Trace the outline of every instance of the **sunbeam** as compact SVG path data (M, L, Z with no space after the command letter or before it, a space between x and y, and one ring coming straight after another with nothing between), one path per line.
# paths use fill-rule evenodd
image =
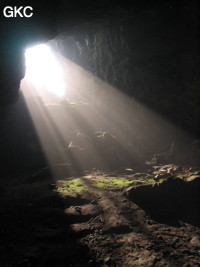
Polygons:
M41 87L41 83L44 83L53 85L54 76L52 72L47 72L42 76L41 71L54 57L46 47L41 46L40 48L45 48L44 57L46 63L36 68L36 55L33 59L32 64L28 67L26 76L22 83L22 91L31 116L40 140L43 149L54 174L55 178L59 178L60 174L58 170L58 165L63 168L66 176L72 176L85 170L94 168L108 170L124 167L136 169L144 167L145 163L152 155L152 151L166 143L170 144L174 142L178 143L181 139L186 137L186 134L163 118L132 98L129 97L118 90L64 57L58 55L55 67L59 70L66 74L63 78L63 89L67 84L68 89L65 95L60 98L53 94L50 99L44 87ZM29 50L26 54L28 62L30 64ZM35 68L36 72L30 75L30 71ZM50 91L55 92L52 86ZM61 96L60 90L56 93ZM35 54L39 47L36 47ZM38 79L33 79L36 75Z

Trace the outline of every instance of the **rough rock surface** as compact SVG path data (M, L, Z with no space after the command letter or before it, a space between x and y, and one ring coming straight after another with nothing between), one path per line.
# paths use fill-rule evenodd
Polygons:
M0 229L0 266L5 267L14 267L31 266L35 267L50 266L56 266L105 267L109 266L116 267L127 266L138 267L142 266L157 267L163 266L174 267L186 266L195 267L199 266L200 231L198 227L181 220L177 222L170 223L153 220L147 211L125 197L123 193L124 188L114 185L107 187L96 187L95 183L105 179L127 179L125 174L118 172L112 173L95 172L79 177L90 191L75 192L78 188L70 193L64 184L69 181L73 182L72 178L58 181L54 181L54 188L51 181L46 179L32 183L27 183L27 176L4 177L0 185L1 214ZM141 199L145 197L141 189ZM136 176L142 179L143 174ZM130 193L134 195L133 189ZM170 213L166 212L169 216L170 221ZM137 178L133 176L133 181Z
M129 5L124 1L89 0L41 1L10 0L9 5L33 5L36 15L31 19L15 18L7 19L0 16L0 173L0 266L5 267L20 267L109 266L113 267L130 266L163 266L188 267L199 266L199 169L200 147L200 141L193 138L198 137L200 113L199 104L199 59L198 36L199 19L198 12L198 0L175 1L139 1L134 5ZM61 132L65 138L62 142L61 151L55 146L47 145L42 147L39 141L22 95L18 92L21 80L25 73L25 63L24 54L26 47L49 40L50 45L64 56L106 82L132 97L123 107L119 105L120 101L115 101L112 115L106 130L94 118L89 105L77 105L72 109L67 100L49 106L42 102L38 105L46 114L49 109L49 116L43 119L39 115L37 121L43 131L46 122L53 118L61 124ZM184 145L180 142L184 135L178 135L179 142L174 141L174 132L159 120L155 124L144 112L145 108L134 100L138 100L188 132L195 134ZM115 114L120 118L128 121L127 128L134 126L130 136L120 140L111 133L112 123L117 121ZM45 148L49 153L60 180L54 179L44 156ZM80 115L85 114L88 121L95 121L95 129L89 127ZM96 100L104 91L96 92L93 87L93 93L88 95ZM73 155L82 163L82 170L74 163ZM108 174L102 171L84 172L93 168L109 170ZM69 162L60 162L62 153L68 156ZM108 107L112 99L101 96ZM127 189L124 196L124 188L133 183L136 188ZM0 0L0 10L9 2ZM109 114L108 109L100 114L107 119ZM46 132L45 140L52 144L50 135ZM119 124L116 129L125 130ZM134 113L139 116L132 120ZM149 171L149 166L153 166L154 170ZM97 102L91 101L94 108ZM158 148L153 150L155 142ZM79 128L74 128L77 121ZM118 167L121 171L113 172ZM99 161L99 153L103 160ZM76 171L71 173L70 167Z
M57 35L54 41L58 49L63 55L76 62L99 77L165 115L179 125L194 133L199 132L199 109L198 94L199 75L198 24L199 20L198 13L198 1L178 1L173 4L169 1L160 2L156 1L140 1L135 4L131 5L123 1L67 1L43 1L37 4L31 0L27 2L34 7L34 16L29 19L19 18L4 18L1 13L0 22L0 36L1 40L0 49L0 103L4 106L17 100L17 94L21 80L25 74L24 57L24 51L27 46L53 39ZM28 1L10 1L10 4L22 5ZM1 10L5 5L7 1L1 1Z

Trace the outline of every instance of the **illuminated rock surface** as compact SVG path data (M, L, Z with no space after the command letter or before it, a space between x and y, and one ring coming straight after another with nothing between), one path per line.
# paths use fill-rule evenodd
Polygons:
M124 1L83 0L71 1L14 1L9 1L9 5L31 5L34 9L34 17L29 19L19 18L4 18L0 15L0 197L0 267L62 267L67 266L98 267L147 266L188 267L199 266L199 179L200 159L199 120L200 116L199 101L199 58L198 35L199 20L197 0L187 1L140 1L136 4L128 4ZM28 96L19 89L21 81L25 74L25 50L31 46L47 42L51 48L60 53L60 60L65 68L65 80L74 82L74 90L78 84L78 96L72 89L64 99L51 92L46 91L45 99L39 94ZM0 1L1 11L8 2Z

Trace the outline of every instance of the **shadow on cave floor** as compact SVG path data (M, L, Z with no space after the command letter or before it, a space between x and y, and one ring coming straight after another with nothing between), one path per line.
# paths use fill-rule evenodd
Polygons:
M135 203L149 214L151 218L158 222L170 224L178 226L181 221L200 227L200 211L199 207L200 199L200 179L196 179L190 182L185 182L180 179L170 179L160 184L139 187L130 189L128 193L128 198Z
M12 177L4 177L1 181L0 197L1 201L0 250L1 254L0 263L3 267L14 266L18 267L25 266L41 267L46 266L109 266L113 267L130 266L182 266L186 263L196 265L199 261L198 251L200 244L199 237L200 229L182 221L178 227L154 220L150 217L138 206L130 200L133 191L125 189L130 182L131 176L126 173L94 171L78 177L70 177L56 181L51 178L31 181L26 176ZM129 192L128 199L125 192ZM132 179L137 179L133 175Z
M18 130L18 117L14 119L15 123L15 128L10 120L8 135L5 130L6 139L1 139L2 144L13 140L8 149L5 144L5 150L6 160L2 155L2 165L6 162L8 168L12 170L11 178L2 173L0 183L0 199L1 203L0 212L0 266L5 267L37 267L52 266L56 267L69 266L117 267L126 266L156 266L180 267L187 263L195 267L200 260L198 254L200 243L199 238L200 232L199 228L194 226L198 220L196 211L199 200L197 192L199 185L193 186L195 194L191 195L180 181L169 188L162 188L162 186L139 187L128 192L128 200L123 193L124 187L128 186L130 181L134 180L137 184L142 185L141 180L155 178L155 175L147 174L148 169L139 168L134 156L128 163L129 153L124 153L124 147L119 145L109 132L101 132L97 135L85 135L72 130L69 140L76 141L75 146L68 146L68 153L72 156L70 162L73 166L73 155L81 162L85 169L90 169L100 163L97 151L103 159L108 158L107 162L109 166L113 165L114 170L123 157L123 166L128 166L128 173L113 172L110 168L107 172L99 171L94 171L84 176L80 176L69 179L71 172L66 180L68 165L59 160L58 167L63 175L61 181L55 181L51 176L48 168L43 168L47 163L41 163L43 158L37 138L33 136L28 137L23 134L33 127L28 125L29 117L28 114L25 118L24 128ZM84 155L80 154L82 150L76 148L87 143L90 153ZM38 172L30 178L27 174L32 171L33 162L37 167L37 172L42 167L44 171ZM26 148L21 152L23 143L32 144L31 148ZM71 187L79 192L74 195L68 192ZM74 110L71 115L75 119L78 115ZM15 166L21 167L16 176ZM48 145L52 156L55 151ZM83 185L90 189L81 191ZM98 169L103 169L103 164L98 165ZM19 173L24 168L24 177ZM123 184L122 180L128 180L128 184ZM135 161L134 171L130 169ZM194 174L186 171L183 175ZM66 113L66 107L62 108L62 112ZM90 148L94 146L94 142L96 146L95 151ZM94 136L92 141L87 137ZM14 153L16 147L18 152ZM65 167L62 171L60 167ZM117 182L122 182L122 186ZM13 129L15 134L13 138ZM94 186L97 182L98 186Z
M1 206L0 213L1 217L0 228L0 266L7 266L88 266L88 263L92 263L92 266L97 266L94 258L91 254L87 246L79 243L80 238L93 232L92 230L74 232L71 226L75 222L70 215L66 214L64 210L73 206L86 204L89 200L72 197L62 198L55 192L51 190L50 181L38 181L34 183L27 183L27 177L5 177L5 179L1 179L1 188L0 192ZM82 218L78 217L76 222L81 223L91 218L86 216Z

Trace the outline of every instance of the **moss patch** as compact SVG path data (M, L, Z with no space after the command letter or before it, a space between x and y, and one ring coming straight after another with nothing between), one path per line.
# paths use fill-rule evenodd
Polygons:
M80 178L75 178L77 179L69 180L68 181L62 180L57 182L57 191L62 193L66 193L72 195L78 193L80 193L84 191L88 191L88 187L82 182Z
M155 182L156 181L152 178L147 178L149 179L145 180L146 184L154 184ZM161 179L160 182L162 182Z
M120 187L120 188L129 186L129 185L134 183L134 181L132 181L124 179L115 178L113 179L106 178L102 178L100 179L95 181L94 186L98 187L99 188L113 187L117 188L115 187Z
M108 188L124 188L139 182L137 181L139 181L144 184L155 184L156 182L154 179L150 178L131 179L125 178L113 178L109 177L105 178L96 176L95 179L89 179L88 182L85 182L86 177L85 179L84 177L72 179L73 180L61 180L57 181L57 187L56 191L62 194L73 195L73 196L84 191L88 191L92 190L93 187L105 189ZM158 184L161 181L157 181Z

